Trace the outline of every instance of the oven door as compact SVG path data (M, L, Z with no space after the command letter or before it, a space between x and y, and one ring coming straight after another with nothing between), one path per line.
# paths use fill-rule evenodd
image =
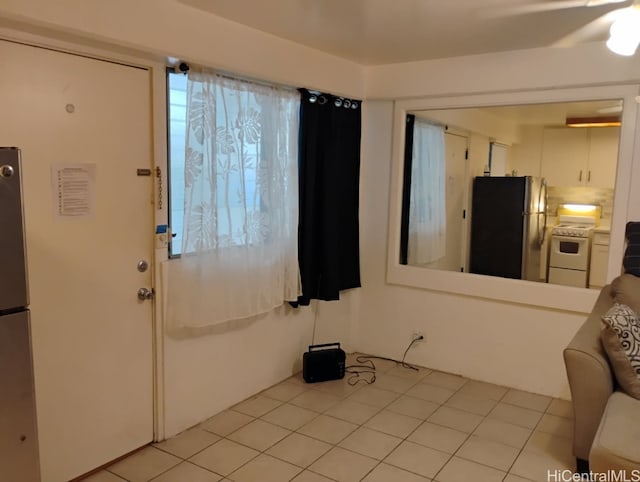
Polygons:
M587 271L589 260L589 253L590 239L586 238L556 235L552 235L551 240L549 266L551 267Z

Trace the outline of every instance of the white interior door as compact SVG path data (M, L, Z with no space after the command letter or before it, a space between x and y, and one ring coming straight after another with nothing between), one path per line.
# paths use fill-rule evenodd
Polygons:
M0 144L22 148L26 227L39 439L43 482L65 482L153 440L152 301L138 301L137 289L151 287L151 269L141 273L137 269L138 260L152 261L153 234L152 177L137 177L137 168L152 169L151 140L150 72L146 70L0 40L0 57L8 68L0 78ZM55 169L81 168L64 174L76 173L80 177L60 191L55 180ZM60 217L57 195L76 200ZM69 216L73 209L88 216Z
M429 266L444 270L457 271L464 266L463 258L464 248L463 250L464 234L463 225L464 221L462 216L465 205L465 193L467 174L467 164L466 153L468 142L468 138L461 135L445 133L445 148L446 166L445 177L446 187L445 194L446 216L446 253L444 257Z

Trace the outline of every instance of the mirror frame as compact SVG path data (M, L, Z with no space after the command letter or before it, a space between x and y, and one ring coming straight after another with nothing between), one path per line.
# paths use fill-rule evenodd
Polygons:
M640 131L637 126L638 104L635 99L639 92L639 86L616 84L605 86L463 95L394 100L388 235L387 269L386 280L388 284L398 285L510 303L521 304L581 313L589 313L600 290L580 288L451 271L444 271L400 264L400 230L406 114L412 111L436 109L476 108L517 105L621 99L623 104L612 218L607 280L611 280L621 272L625 243L624 232L627 218L632 168L637 163L640 169L640 142L634 146L635 136L640 141Z

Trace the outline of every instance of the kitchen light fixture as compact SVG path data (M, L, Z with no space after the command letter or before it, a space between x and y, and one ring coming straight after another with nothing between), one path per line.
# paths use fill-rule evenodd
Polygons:
M619 16L612 24L610 30L610 36L606 44L610 51L623 56L630 56L634 54L640 42L640 5L637 1L630 7L624 9L624 14Z
M602 127L621 126L621 120L620 116L603 116L599 117L566 117L566 127Z
M597 210L598 206L594 205L584 204L563 204L562 207L568 210L572 211L576 213L591 213Z

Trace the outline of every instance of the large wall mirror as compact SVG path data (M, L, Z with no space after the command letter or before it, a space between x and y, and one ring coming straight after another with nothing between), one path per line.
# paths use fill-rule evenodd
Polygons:
M574 292L577 306L591 303L595 293L610 279L621 259L636 117L635 87L618 87L417 100L396 102L388 277L390 282L456 292L539 304L535 292L550 300L549 306L568 308L558 293Z

